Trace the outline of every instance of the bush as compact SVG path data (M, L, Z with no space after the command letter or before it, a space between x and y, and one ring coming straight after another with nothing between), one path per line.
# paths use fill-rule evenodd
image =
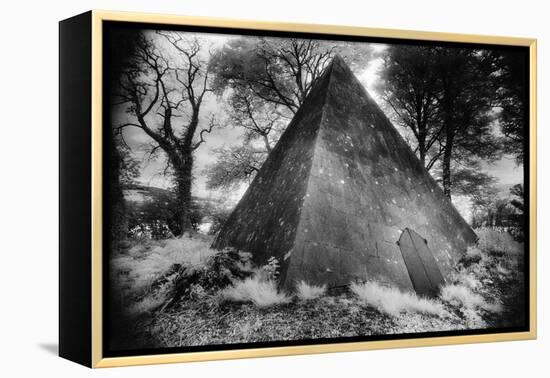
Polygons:
M266 264L259 269L257 273L261 279L276 281L277 280L279 275L280 265L278 259L273 256L271 256L268 260Z
M296 285L297 295L300 300L310 300L318 298L322 296L326 293L327 285L317 286L308 284L304 281L301 281Z
M522 253L523 247L521 243L516 242L512 236L508 233L488 228L480 228L475 230L478 237L478 247L490 253L502 254L516 256Z
M218 252L209 248L209 244L203 238L196 237L185 236L181 238L170 239L162 241L150 241L136 246L132 248L125 254L120 254L111 259L111 267L114 280L119 282L120 285L129 289L138 294L149 289L155 280L171 271L175 265L199 267L204 265L210 257Z
M262 280L257 276L240 281L239 281L221 291L220 296L225 300L237 302L251 302L260 307L267 307L290 302L291 298L286 295L286 294L278 292L275 282L271 280Z
M420 298L415 294L407 292L402 292L398 289L393 287L384 287L376 282L367 282L362 284L352 283L350 287L352 292L363 302L376 308L382 312L393 316L397 316L401 313L406 312L416 312L432 314L443 316L445 311L441 303L424 298Z
M469 246L465 254L461 259L458 264L466 268L473 264L477 264L478 263L482 260L483 256L483 252L478 248L473 246Z
M179 303L181 299L201 300L216 293L220 290L230 285L235 281L244 279L253 274L250 262L250 254L240 252L229 247L210 256L204 264L200 266L181 265L177 264L173 266L167 274L156 280L153 286L161 288L168 284L166 297L167 302L164 308L169 308Z

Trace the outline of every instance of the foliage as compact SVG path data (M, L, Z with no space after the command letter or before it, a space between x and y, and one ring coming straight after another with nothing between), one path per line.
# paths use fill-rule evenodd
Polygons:
M510 192L512 196L512 198L509 203L513 206L522 214L524 213L525 206L524 201L524 188L522 184L517 184L510 188Z
M469 288L463 285L451 284L453 285L446 285L441 288L441 294L440 296L442 300L454 306L464 308L467 310L471 310L482 309L493 312L497 312L501 310L501 306L497 304L488 304L481 295L473 293Z
M234 189L244 182L250 183L261 167L268 153L265 150L254 148L250 143L237 146L219 148L214 150L217 159L215 163L209 165L204 169L204 173L208 179L206 185L210 189L216 189L220 188L228 190Z
M490 228L507 231L516 241L521 242L524 240L524 225L525 223L523 189L523 185L519 184L514 186L510 189L511 196L504 198L481 200L474 202L474 210L472 218L472 223L473 227L486 228Z
M439 154L431 154L432 150L437 147L436 143L441 136L442 126L439 114L437 99L437 78L433 71L436 61L435 48L423 46L395 45L389 47L384 58L384 68L381 73L381 79L378 86L384 100L395 117L397 122L411 131L415 141L415 150L423 165L430 170L439 158Z
M128 224L128 236L135 238L144 238L163 239L182 234L181 224L179 220L179 208L176 196L172 191L138 185L130 185L125 188L129 190L144 191L148 194L143 201L135 201L127 200L126 204ZM192 229L196 231L206 209L199 207L197 203L193 202L189 210L189 217Z
M239 302L252 302L257 306L262 308L282 304L289 303L291 299L285 294L278 291L276 282L272 280L263 280L258 276L246 279L243 281L239 281L221 291L220 295L225 300Z
M111 272L111 278L122 291L133 296L140 296L150 291L155 281L164 276L171 276L174 272L174 266L200 267L205 265L211 255L212 257L216 252L210 249L204 238L197 235L165 240L151 240L143 239L127 250L114 254L110 260Z
M501 110L498 116L501 130L504 135L504 147L508 153L514 155L518 164L523 163L524 157L524 141L526 133L526 126L528 121L526 105L528 101L526 69L529 61L519 52L509 50L507 51L493 51L490 54L494 68L494 74L492 78L497 89L497 105Z
M492 228L480 228L475 230L479 239L478 244L481 249L491 253L508 256L517 256L523 253L523 245L520 243L515 241L509 233L499 231Z
M480 163L478 162L472 162L466 167L454 167L451 179L451 184L452 192L457 195L462 195L470 197L476 204L481 202L488 197L494 197L495 193L494 184L495 186L497 180L482 170Z
M326 294L327 289L327 285L316 286L318 285L311 285L306 282L302 280L296 286L296 294L299 299L304 301L316 299Z
M261 267L260 271L257 273L265 279L274 281L278 279L280 266L278 259L272 256L271 256L265 265Z
M460 264L465 267L467 267L473 264L477 264L478 263L482 260L483 256L483 255L482 251L478 248L474 246L469 246L465 254L460 261Z
M177 265L172 268L175 272L175 278L170 283L170 287L164 307L172 307L177 305L181 300L188 299L194 300L203 298L218 293L225 288L237 281L250 277L253 273L250 262L250 254L237 251L233 249L225 249L222 251L217 251L208 258L205 264L201 266ZM162 284L167 277L160 277L157 283Z
M523 313L524 293L524 282L523 245L513 240L509 233L488 228L476 229L479 239L476 249L472 248L464 259L459 262L456 273L452 276L449 284L442 288L442 297L451 308L467 321L469 328L481 328L489 321L504 326L511 323L516 324L522 324L525 320L525 313ZM476 262L471 262L472 256L476 257ZM503 322L502 319L510 319Z
M493 132L493 104L497 98L497 90L493 85L492 76L497 70L491 63L493 58L484 50L427 46L392 45L387 50L384 62L383 81L380 85L383 89L384 98L395 118L412 133L415 142L414 147L422 162L429 171L433 168L441 171L441 180L445 194L450 197L452 190L458 192L466 190L470 195L490 184L491 178L479 171L479 158L493 161L501 156L502 150L497 137ZM466 169L458 167L470 167Z
M243 130L243 139L241 144L219 149L215 152L217 156L216 162L205 169L209 188L233 188L244 182L250 182L256 174L291 119L312 89L315 82L320 76L335 54L340 54L353 66L365 66L374 55L372 48L368 45L339 42L301 39L257 38L246 37L232 40L214 54L211 61L212 71L216 74L213 86L219 95L228 94L229 114L228 124Z
M366 305L372 306L383 312L393 316L397 316L402 313L407 312L416 312L432 314L443 316L445 315L445 311L443 307L440 303L424 298L419 297L412 293L408 292L403 292L394 287L385 287L377 282L373 281L364 283L352 283L350 286L351 291Z
M334 55L338 53L357 64L364 64L372 55L372 49L367 45L352 44L343 42L339 43L307 39L248 37L229 41L212 59L212 69L216 74L214 85L218 92L223 92L226 88L231 88L239 95L253 96L271 104L281 107L281 111L287 111L294 114L307 96L315 81L319 77Z

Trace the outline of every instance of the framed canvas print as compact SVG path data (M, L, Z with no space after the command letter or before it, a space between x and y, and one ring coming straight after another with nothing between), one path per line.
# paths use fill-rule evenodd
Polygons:
M323 25L308 25L92 11L60 22L60 356L88 366L97 367L478 342L536 338L536 40L528 39L420 32Z

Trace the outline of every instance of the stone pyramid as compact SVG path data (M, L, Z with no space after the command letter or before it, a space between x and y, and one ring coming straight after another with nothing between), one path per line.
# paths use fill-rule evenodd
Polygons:
M321 76L214 241L213 248L233 247L252 253L255 264L262 265L273 255L281 264L280 283L283 288L292 290L297 282L303 280L310 284L326 284L330 287L344 286L354 281L374 280L428 296L434 295L469 245L476 241L476 236L394 127L341 58L336 56Z

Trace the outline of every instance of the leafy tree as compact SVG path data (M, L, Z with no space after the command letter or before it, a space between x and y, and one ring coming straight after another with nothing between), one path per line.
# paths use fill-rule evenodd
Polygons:
M461 188L475 191L480 190L492 179L479 170L479 160L493 161L501 155L501 145L493 130L494 117L492 111L497 94L491 79L495 69L491 58L486 51L461 48L395 45L388 48L384 63L383 82L383 96L400 124L408 129L414 138L413 147L424 165L429 170L440 172L440 181L446 195L450 198L454 186L460 193Z
M413 147L423 165L430 171L441 155L437 153L428 156L432 147L436 147L443 129L439 116L439 105L437 101L437 96L440 89L438 78L434 73L437 54L435 48L428 46L393 45L388 48L385 56L383 69L378 87L384 100L389 106L399 124L409 130L414 137Z
M109 140L107 154L109 163L110 203L110 218L112 223L110 229L110 235L111 241L121 240L127 236L128 226L128 210L124 199L123 186L132 182L138 175L138 163L133 157L129 148L125 142L121 132L116 127L112 127L109 131ZM134 49L135 43L137 37L136 33L126 29L119 29L114 31L108 40L111 59L110 63L109 76L110 83L112 87L116 86L123 71L133 64L131 57L135 51Z
M468 167L455 168L453 172L451 187L454 194L468 196L475 202L483 203L486 198L493 198L496 194L494 187L496 179L482 171L479 162L477 162Z
M443 190L447 196L451 197L452 174L451 165L453 159L465 166L469 166L480 159L493 161L501 156L501 147L496 136L493 132L491 112L496 95L491 80L492 67L484 52L466 48L438 48L438 54L436 71L441 87L438 98L443 128L441 143L443 148L441 159L442 179Z
M524 221L523 198L523 185L518 184L509 189L511 196L507 198L494 198L483 203L479 203L473 214L472 225L475 227L483 227L500 228L505 230L511 234L517 241L524 241Z
M492 55L495 72L494 78L495 82L498 87L498 100L496 105L500 108L499 119L502 132L505 136L504 143L507 152L515 156L518 164L522 163L524 159L524 139L527 120L527 85L526 68L527 60L523 54L515 51L494 51Z
M202 42L196 37L190 37L187 33L173 32L159 33L144 32L136 35L132 52L118 82L117 100L126 106L129 120L116 128L135 127L143 131L151 140L151 155L161 150L167 157L167 168L171 169L175 183L177 217L181 232L192 229L192 204L191 191L194 160L193 153L205 141L204 137L205 133L210 133L217 124L213 117L205 126L199 114L206 95L211 92L210 79L209 53L204 51Z

